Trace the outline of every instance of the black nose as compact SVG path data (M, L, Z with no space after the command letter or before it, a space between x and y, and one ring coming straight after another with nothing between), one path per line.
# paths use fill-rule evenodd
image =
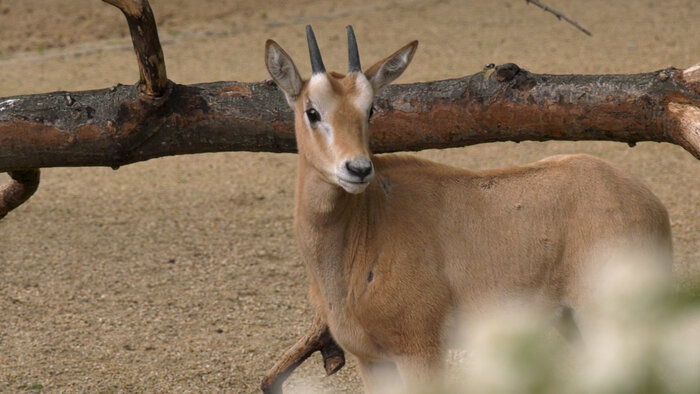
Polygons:
M373 166L371 160L347 160L346 163L346 168L349 173L356 176L362 180L370 174L371 174Z

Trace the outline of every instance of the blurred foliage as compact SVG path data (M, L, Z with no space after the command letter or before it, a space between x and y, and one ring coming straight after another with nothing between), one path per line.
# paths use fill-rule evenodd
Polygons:
M590 301L577 316L582 337L574 341L566 341L552 329L552 321L544 311L519 303L499 305L471 323L461 339L465 355L439 385L408 392L415 393L557 394L562 393L587 394L700 394L700 280L693 285L675 288L667 272L654 265L632 261L614 264L600 271L595 279L597 287Z

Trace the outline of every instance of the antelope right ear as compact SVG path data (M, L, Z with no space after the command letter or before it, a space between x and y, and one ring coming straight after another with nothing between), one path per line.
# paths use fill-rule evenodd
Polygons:
M364 74L369 80L374 90L374 94L377 95L385 87L396 79L406 70L412 59L418 46L418 41L412 41L400 49L377 63L368 69Z
M294 107L295 102L301 92L303 86L303 82L295 65L290 56L273 40L267 40L265 48L265 61L267 69L272 78L284 93L290 106Z

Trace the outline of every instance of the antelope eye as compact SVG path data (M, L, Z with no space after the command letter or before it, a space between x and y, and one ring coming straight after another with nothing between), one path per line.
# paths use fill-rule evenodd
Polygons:
M312 123L315 123L321 120L320 114L313 108L311 108L305 111L305 112L309 121Z

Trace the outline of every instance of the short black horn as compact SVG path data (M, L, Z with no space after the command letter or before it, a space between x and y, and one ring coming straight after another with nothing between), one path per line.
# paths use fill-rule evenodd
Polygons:
M314 33L310 25L307 25L306 28L307 40L309 49L311 65L312 65L312 74L322 73L326 72Z
M346 26L347 31L348 43L348 72L361 72L361 68L358 48L354 31L351 25Z

